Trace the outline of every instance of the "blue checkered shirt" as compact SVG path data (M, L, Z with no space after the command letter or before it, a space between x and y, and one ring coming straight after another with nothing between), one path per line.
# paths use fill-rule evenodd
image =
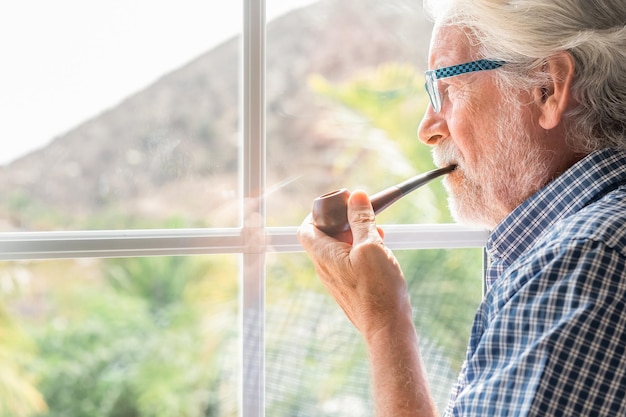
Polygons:
M608 416L626 416L626 151L602 150L588 156L530 198L510 214L491 234L487 247L491 263L487 272L488 290L477 312L469 343L467 357L445 415L466 417L529 416L565 416L569 417Z

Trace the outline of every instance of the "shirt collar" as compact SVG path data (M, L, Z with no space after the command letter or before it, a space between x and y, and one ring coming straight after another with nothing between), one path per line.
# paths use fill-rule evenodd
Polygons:
M502 221L491 233L487 243L487 250L491 263L487 271L487 285L491 285L513 261L533 245L544 231L558 221L578 211L591 202L599 198L605 193L626 181L626 151L611 149L605 149L591 153L536 193L519 206Z

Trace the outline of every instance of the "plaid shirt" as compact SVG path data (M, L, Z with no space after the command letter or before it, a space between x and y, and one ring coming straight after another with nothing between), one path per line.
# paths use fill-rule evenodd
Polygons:
M488 290L477 312L469 343L467 357L445 415L466 417L529 416L565 416L569 417L608 416L626 416L626 151L604 150L589 155L514 210L491 234L487 247L491 262L487 274Z

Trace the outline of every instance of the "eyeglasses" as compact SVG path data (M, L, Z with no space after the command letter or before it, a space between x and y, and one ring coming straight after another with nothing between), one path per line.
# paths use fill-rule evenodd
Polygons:
M504 62L485 59L474 61L447 67L425 71L425 87L430 99L431 104L435 113L438 113L441 109L441 96L437 80L439 79L452 77L463 74L472 72L495 69L500 67L506 63Z

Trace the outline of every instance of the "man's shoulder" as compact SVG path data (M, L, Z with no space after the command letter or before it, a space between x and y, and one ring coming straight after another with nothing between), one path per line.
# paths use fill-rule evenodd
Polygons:
M575 281L578 288L596 292L596 279L601 278L610 282L609 276L618 280L624 298L626 301L626 282L623 278L626 273L626 186L608 193L574 213L561 219L553 224L504 271L493 288L492 295L500 306L505 304L516 295L523 294L523 299L527 300L555 286L571 285Z
M626 255L626 186L622 186L610 192L571 215L564 218L554 224L544 236L543 243L547 241L562 243L580 241L593 241L602 243Z

